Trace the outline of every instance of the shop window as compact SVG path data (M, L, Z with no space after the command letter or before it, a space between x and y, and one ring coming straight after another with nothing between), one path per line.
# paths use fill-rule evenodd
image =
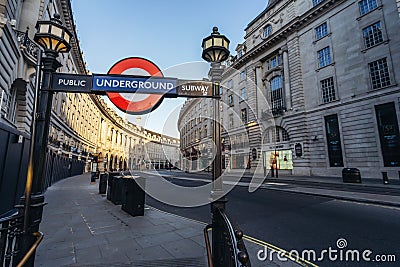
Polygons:
M328 145L328 153L330 165L330 167L343 167L343 161L341 143L340 137L340 133L337 114L333 115L327 116L325 118L326 133Z
M396 112L394 103L393 102L385 104L376 106L375 107L378 127L381 146L383 158L384 166L387 167L396 167L400 166L400 138Z

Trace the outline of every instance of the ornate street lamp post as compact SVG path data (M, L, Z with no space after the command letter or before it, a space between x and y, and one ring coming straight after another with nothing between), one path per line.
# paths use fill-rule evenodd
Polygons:
M212 221L212 249L213 267L223 267L224 261L223 262L224 255L228 254L229 252L224 251L224 242L226 242L223 232L223 222L219 210L224 211L226 200L224 197L223 183L221 175L222 173L221 150L221 140L220 113L219 85L222 79L223 68L221 68L221 62L226 60L229 56L229 41L225 36L220 34L217 27L214 27L211 35L203 39L202 46L203 50L202 57L206 61L211 63L211 68L210 72L213 85L213 95L215 98L213 101L213 141L216 149L213 162L213 174L212 178L213 182L211 195L212 201L211 205Z
M20 251L19 256L24 257L35 241L34 233L38 231L42 216L43 206L45 205L43 191L44 170L46 157L46 153L50 123L53 93L50 88L51 76L61 65L57 58L59 53L67 53L71 48L70 43L72 36L71 32L63 25L60 19L60 15L56 14L48 21L38 21L36 27L37 31L33 39L44 49L45 57L41 58L39 64L42 69L42 79L41 88L36 87L34 113L31 132L31 139L30 154L25 191L25 194L21 201L24 209L24 224L23 233L20 244ZM24 266L33 266L34 260L34 255L33 255Z

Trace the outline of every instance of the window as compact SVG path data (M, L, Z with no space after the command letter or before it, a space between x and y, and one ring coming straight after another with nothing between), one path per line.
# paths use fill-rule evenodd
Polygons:
M229 106L233 106L234 104L233 96L231 93L228 97L228 102Z
M271 25L267 25L264 29L264 38L265 38L269 37L272 32L272 27Z
M331 58L330 53L329 46L322 49L317 52L318 56L319 67L321 68L326 66L330 64L331 64Z
M343 167L343 161L341 145L339 125L337 116L336 114L334 115L326 116L325 119L326 132L328 148L328 153L330 165L330 167Z
M282 65L282 57L281 55L277 55L268 60L268 70L275 68L278 66Z
M383 37L382 30L380 22L376 22L376 23L367 27L363 29L363 35L366 49L380 43L383 42Z
M17 108L16 91L17 90L13 87L11 87L8 95L5 91L2 91L2 96L1 94L2 101L6 102L5 103L5 110L4 110L6 118L12 122L15 122L15 116ZM1 112L1 108L0 106L0 110Z
M371 80L373 89L376 89L384 87L390 85L390 80L388 67L386 58L382 58L382 59L377 60L368 64L369 66Z
M323 103L328 103L333 101L336 100L335 93L333 78L334 77L330 77L330 78L325 79L320 82L321 84L322 95Z
M219 88L219 94L222 95L223 93L223 88L221 85Z
M320 39L328 34L327 22L326 24L326 22L324 23L319 26L315 28L315 34L316 40Z
M240 71L240 80L243 81L246 79L246 72L244 69L241 73Z
M378 127L381 146L383 156L384 166L387 167L391 167L400 166L400 138L399 129L397 121L396 111L395 106L393 102L385 104L376 106L375 107Z
M313 0L313 6L315 6L324 1L322 0Z
M275 77L271 79L270 83L271 97L272 110L275 110L283 108L283 97L282 80L281 76L275 76Z
M230 89L234 88L233 87L233 81L231 80L229 80L227 84L227 88Z
M363 1L359 1L359 4L360 14L363 15L375 9L378 5L378 1L376 0L361 0Z
M229 128L233 128L234 126L234 121L233 114L229 114L229 126L228 124Z
M241 48L238 52L238 58L242 57L243 55L243 51Z
M247 110L246 108L242 109L241 110L241 119L243 123L247 123L248 119Z
M245 87L241 89L240 92L242 100L246 100L247 99L247 95L246 88Z

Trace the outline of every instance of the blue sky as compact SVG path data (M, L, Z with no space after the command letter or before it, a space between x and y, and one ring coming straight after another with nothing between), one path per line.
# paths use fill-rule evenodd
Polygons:
M236 45L244 41L244 30L248 23L266 8L267 1L253 0L244 1L234 0L205 0L199 1L167 0L149 0L145 1L133 0L71 0L79 39L89 70L95 73L106 73L113 64L126 57L138 56L146 58L154 62L163 72L165 76L175 77L185 79L201 79L207 76L208 66L201 58L201 45L202 39L210 34L213 26L218 26L221 33L227 36L231 40L230 51L234 54ZM176 122L180 107L185 100L184 98L164 100L160 107L147 116L142 117L142 126L151 130L178 137ZM129 121L136 122L136 116L128 116Z

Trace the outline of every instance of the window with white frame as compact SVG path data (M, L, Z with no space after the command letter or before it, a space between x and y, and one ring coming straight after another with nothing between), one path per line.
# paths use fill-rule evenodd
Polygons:
M382 88L383 87L391 85L390 80L389 71L388 67L387 60L386 58L382 58L380 59L372 62L368 64L369 68L372 87L374 89Z
M315 6L324 1L325 0L313 0L312 3L313 1L313 6Z
M242 100L246 100L247 98L247 94L245 86L244 88L240 89L240 93L241 97Z
M228 102L229 106L233 106L234 105L233 94L230 94L228 97Z
M363 34L365 47L368 48L383 42L383 35L380 21L377 22L363 29Z
M246 71L244 70L240 72L240 80L242 81L246 80Z
M228 89L232 89L233 87L233 83L232 79L227 82L227 87Z
M247 110L247 108L243 108L242 110L241 108L241 119L243 123L247 123L248 119Z
M270 36L272 32L272 27L271 25L267 25L264 29L264 38L266 38Z
M328 29L327 24L325 21L324 23L315 28L315 36L316 40L318 40L324 37L324 36L328 35Z
M333 77L329 77L329 78L321 80L320 85L321 83L322 97L323 103L328 103L333 101L336 100L335 92L334 83Z
M270 80L270 84L271 98L272 109L275 110L283 108L283 94L282 81L282 77L280 76L275 76Z
M330 50L329 46L322 49L317 52L318 58L319 67L321 68L326 66L330 64L331 64L331 59Z
M363 1L359 1L359 6L360 14L363 15L373 10L378 7L378 0L361 0Z
M279 66L282 65L282 57L281 55L278 55L274 56L267 61L268 66L268 70L270 70Z
M229 123L228 121L229 125L228 123L229 128L233 128L234 126L234 121L233 114L229 114Z

